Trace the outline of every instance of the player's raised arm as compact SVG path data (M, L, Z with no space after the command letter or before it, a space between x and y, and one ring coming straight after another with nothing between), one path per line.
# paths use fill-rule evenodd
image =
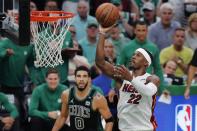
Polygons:
M99 41L97 46L96 57L96 62L95 62L97 66L101 69L103 73L113 78L116 78L114 77L115 71L113 70L115 70L114 66L106 61L105 62L104 47L105 37L107 32L109 32L112 27L116 25L116 23L119 19L119 10L116 6L111 3L104 3L97 8L96 13L96 18L100 25L99 30Z
M113 65L106 61L105 60L104 48L105 36L106 32L108 32L112 27L113 26L106 28L102 28L100 25L99 32L99 37L96 53L96 62L95 62L98 67L102 70L102 72L111 77L114 78L115 68Z

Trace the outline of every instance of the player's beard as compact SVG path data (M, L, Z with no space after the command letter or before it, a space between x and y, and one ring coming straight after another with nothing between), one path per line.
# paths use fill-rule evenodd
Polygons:
M128 68L130 69L128 70L134 70L134 68L131 64Z
M79 86L77 86L77 89L82 92L83 91L87 88L88 84L88 82L87 82L84 87L85 88L79 88Z
M135 70L135 68L131 62L130 61L129 68L128 66L129 70Z
M133 71L139 69L136 67L130 62L128 69Z

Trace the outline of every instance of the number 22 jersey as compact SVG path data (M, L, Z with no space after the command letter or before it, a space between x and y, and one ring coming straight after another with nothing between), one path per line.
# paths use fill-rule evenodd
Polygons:
M153 115L156 99L156 94L152 96L147 96L141 93L139 93L131 83L131 82L124 80L122 85L120 89L119 90L119 94L120 96L118 104L118 111L119 125L119 129L122 131L153 131L157 126L155 119ZM150 74L146 73L145 74L141 76L137 76L136 78L138 78L141 82L145 83L148 76L149 78Z

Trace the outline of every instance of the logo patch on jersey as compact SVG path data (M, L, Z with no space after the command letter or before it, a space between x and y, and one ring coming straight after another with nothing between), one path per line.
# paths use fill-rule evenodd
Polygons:
M61 99L60 98L56 101L59 103L61 103Z
M181 105L177 105L176 107L175 124L175 131L192 131L192 114L191 116L192 112L192 106L188 104L179 104Z
M72 103L73 103L73 99L69 102Z
M67 42L66 40L65 45L68 46L69 44L68 40Z
M24 51L24 55L26 56L27 55L27 51Z
M140 79L140 81L144 81L143 82L147 80L145 79Z
M90 106L90 101L86 101L85 104L86 106Z

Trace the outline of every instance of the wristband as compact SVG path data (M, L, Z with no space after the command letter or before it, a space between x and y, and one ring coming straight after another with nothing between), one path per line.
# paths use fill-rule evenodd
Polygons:
M112 122L113 124L114 120L112 116L110 118L106 119L105 120L106 123Z
M60 116L60 111L58 111L60 110L56 111L57 115Z

